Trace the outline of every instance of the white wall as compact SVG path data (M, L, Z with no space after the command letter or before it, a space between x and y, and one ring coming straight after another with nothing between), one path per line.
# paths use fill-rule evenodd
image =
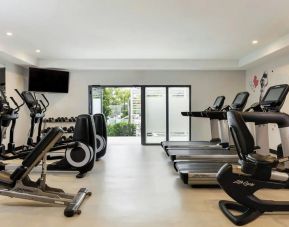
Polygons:
M261 65L256 66L246 71L246 88L251 94L249 99L248 104L251 104L258 101L260 94L260 85L253 89L252 82L254 76L258 76L257 77L259 81L265 71L268 73L269 82L267 88L273 85L284 84L289 84L289 55L284 55L264 63ZM276 146L280 143L280 138L277 126L275 125L270 125L269 129L270 147L276 150ZM282 108L281 112L289 113L289 99L288 96Z
M231 103L234 97L237 92L245 90L245 71L131 71L109 71L71 71L70 81L69 94L47 94L48 97L52 104L46 116L53 116L66 115L70 116L88 112L88 86L91 85L192 85L192 110L201 110L211 105L217 95L226 95L226 103ZM208 120L192 119L192 138L197 140L202 139L209 139L210 131Z
M226 95L226 103L230 104L237 92L245 90L245 71L141 71L125 70L111 71L107 70L99 71L71 71L70 77L69 94L58 94L48 93L46 94L51 104L46 115L47 117L68 116L76 116L82 113L88 113L88 86L91 85L192 85L192 110L201 110L211 105L217 95ZM20 91L27 89L28 79L27 70L17 67L11 65L7 65L6 75L7 81L7 92L8 96L12 95L17 96L13 89L17 87ZM20 113L20 118L17 122L15 137L18 143L22 143L26 142L27 135L30 123L29 118L28 111L25 106ZM209 121L202 119L192 119L192 138L198 140L209 139L210 134Z
M1 62L4 67L5 67L6 81L6 94L8 98L12 96L17 100L17 102L21 103L21 99L18 96L14 90L16 88L20 90L21 91L27 89L27 86L28 70L22 67L12 64L5 62ZM15 131L15 141L16 145L20 145L26 142L28 135L28 133L30 121L27 108L22 108L19 113L20 117L20 118L17 122L16 128ZM9 135L7 132L7 137L4 141L5 144L8 140Z

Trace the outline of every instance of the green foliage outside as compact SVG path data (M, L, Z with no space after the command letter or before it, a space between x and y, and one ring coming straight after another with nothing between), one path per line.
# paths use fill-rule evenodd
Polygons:
M112 125L108 125L108 136L135 136L135 134L136 126L133 124L124 122L120 122Z
M131 94L130 89L118 88L105 88L103 91L103 112L106 118L108 119L114 114L112 108L110 107L114 105L118 105L122 106L121 108L121 112L120 116L122 119L126 117L128 117L128 122L121 122L113 124L109 124L107 125L108 129L108 136L135 136L136 127L135 125L130 123L129 112L129 104L131 96Z
M121 88L105 88L103 92L103 112L107 119L112 114L112 110L110 106L113 105L123 105L122 110L122 118L128 116L128 105L125 105L129 103L129 102L131 94L130 95L130 90Z

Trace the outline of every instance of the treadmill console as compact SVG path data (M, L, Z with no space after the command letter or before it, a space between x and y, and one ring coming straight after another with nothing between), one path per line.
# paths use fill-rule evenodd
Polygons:
M289 85L287 84L281 84L283 85L279 85L273 86L269 88L268 89L261 102L260 103L260 104L263 108L266 111L279 112L282 107L285 101L287 94L289 90Z
M223 106L225 100L225 96L218 96L215 101L212 107L213 110L221 110L221 109Z
M242 111L246 105L249 95L249 93L247 92L241 92L237 94L234 100L231 105L231 107L233 110Z

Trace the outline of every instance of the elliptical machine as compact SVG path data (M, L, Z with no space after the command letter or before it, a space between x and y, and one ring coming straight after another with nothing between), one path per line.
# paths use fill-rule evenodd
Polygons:
M106 120L104 114L98 113L99 114L94 114L93 117L96 127L96 147L97 145L96 154L96 162L106 154L107 144L107 131Z
M0 90L0 107L1 111L0 124L1 126L0 131L0 141L2 142L5 137L6 132L7 128L11 125L9 133L9 141L6 149L4 144L1 143L0 148L0 156L5 159L5 157L7 158L6 154L10 154L13 156L18 155L18 152L23 150L27 148L26 146L21 146L17 147L15 146L14 137L14 133L16 122L19 116L19 112L20 108L24 105L24 101L23 103L19 105L12 96L10 98L16 107L12 108L7 99L3 91L4 90Z
M265 212L284 211L289 211L289 201L276 201L259 199L255 194L256 191L266 188L271 189L289 189L289 142L287 137L289 132L289 115L277 112L281 109L289 89L289 85L278 85L269 88L262 100L261 105L265 112L260 113L250 112L239 113L231 110L227 115L230 131L236 146L241 165L231 164L225 164L219 171L217 175L217 179L222 189L237 202L223 200L218 203L221 210L228 219L236 225L244 225L256 219ZM256 146L252 135L248 129L245 122L253 122L256 124L268 124L270 123L277 124L280 132L283 151L283 158L275 157L269 154L265 155L258 154L257 152L260 147ZM230 211L237 211L241 215L235 215Z
M58 157L62 160L60 160L48 165L47 169L51 171L78 171L77 178L81 178L85 176L87 172L93 168L96 157L96 136L95 125L93 117L89 115L84 114L77 117L75 129L73 137L73 142L65 143L55 146L51 148L50 152L54 151L65 150L64 156ZM33 148L41 139L42 122L49 103L45 95L41 95L46 101L46 106L42 100L37 99L35 94L34 96L30 91L25 91L21 93L17 90L18 95L19 95L30 110L31 126L28 140L27 141L29 148ZM32 151L29 149L25 149L17 154L10 156L0 156L4 159L9 160L7 159L23 158ZM33 142L34 129L37 122L38 124L37 143ZM1 142L2 145L2 139Z
M34 95L31 92L27 91L23 91L21 94L16 88L15 90L20 97L26 105L30 111L31 123L29 134L29 136L27 140L27 145L33 147L41 140L41 134L43 119L45 116L45 112L46 112L49 105L49 101L48 100L44 94L41 94L45 101L46 101L46 105L41 99L37 99L35 92ZM33 141L34 129L36 124L38 124L38 128L36 142Z
M65 149L65 154L62 159L51 164L47 165L47 171L80 171L76 176L77 178L81 178L85 176L88 171L92 170L93 167L96 160L96 135L95 124L92 115L83 114L78 116L77 119L73 136L73 142L68 143L66 144L53 147L50 151L53 151Z

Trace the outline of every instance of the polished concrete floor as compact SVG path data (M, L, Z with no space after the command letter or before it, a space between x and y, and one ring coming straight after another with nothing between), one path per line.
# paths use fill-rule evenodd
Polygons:
M48 174L48 185L60 187L71 193L75 192L81 187L88 187L94 194L82 205L82 215L71 218L64 218L63 213L64 207L52 207L29 201L0 197L0 214L1 226L18 227L56 227L60 226L79 227L93 226L102 227L171 227L214 226L218 227L233 226L223 215L219 210L217 202L221 199L229 199L221 189L215 188L192 188L185 185L181 182L161 148L156 146L142 146L135 144L126 145L122 144L110 145L106 158L96 163L95 169L86 178L76 179L72 173ZM284 214L267 214L262 216L248 226L289 226L289 213ZM260 194L266 197L282 200L289 199L289 191L283 190L281 191L265 191Z

